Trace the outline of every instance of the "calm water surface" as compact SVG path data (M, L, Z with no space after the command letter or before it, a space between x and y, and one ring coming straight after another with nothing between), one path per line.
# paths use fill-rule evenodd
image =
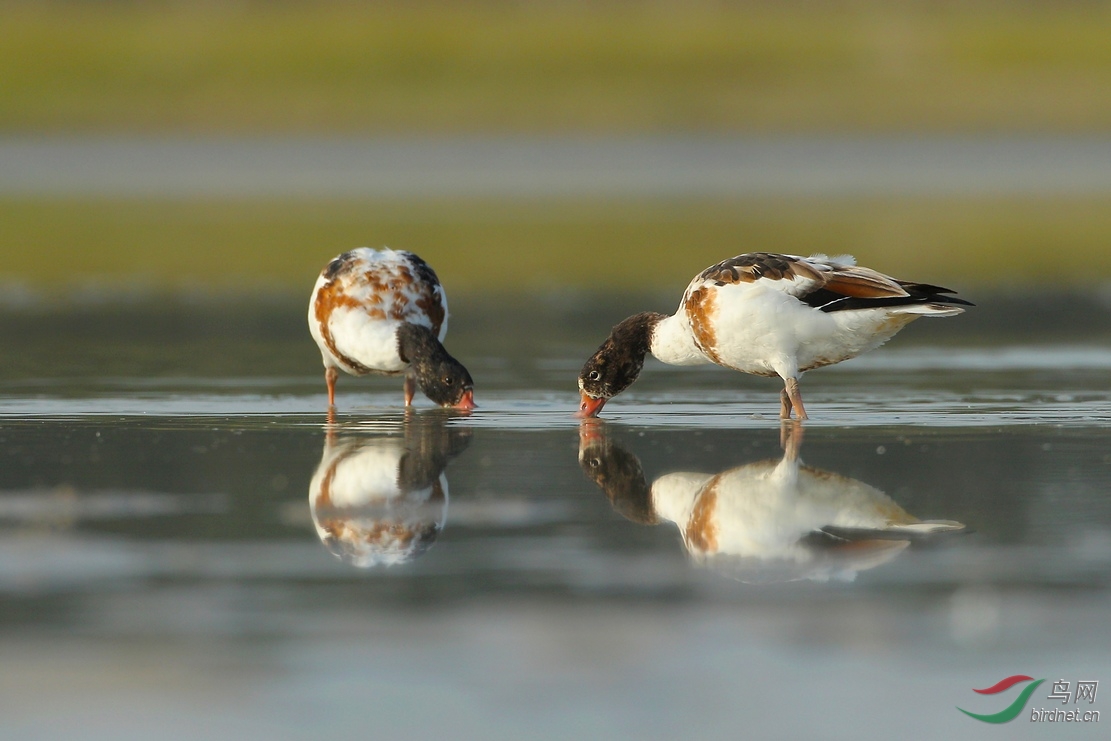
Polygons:
M1008 738L1055 738L1059 724L1030 723L1028 709L1061 706L1047 697L1054 680L1101 682L1092 710L1111 710L1111 445L1111 344L1103 329L1019 337L990 322L992 311L904 332L889 348L806 378L803 389L814 420L803 429L780 429L776 384L708 368L649 367L637 387L608 405L604 422L574 420L576 370L609 325L628 313L546 307L495 337L480 306L448 344L478 378L480 409L470 415L401 406L399 381L340 379L338 423L326 425L318 355L299 325L300 307L241 307L182 306L8 311L0 321L15 351L0 362L0 645L5 738L318 738L328 733L377 738L679 738L801 738L995 738L1003 730L957 712L996 713L1017 695L973 693L1015 673L1048 680L1005 731ZM1068 724L1075 737L1104 738L1103 723Z

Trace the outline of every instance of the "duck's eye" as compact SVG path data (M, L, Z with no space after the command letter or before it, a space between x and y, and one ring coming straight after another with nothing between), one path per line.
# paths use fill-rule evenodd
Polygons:
M451 385L452 379L450 376L444 376L442 380L445 386L446 385Z
M597 370L593 370L588 373L588 379L592 381L596 381L600 380L601 376L600 372Z

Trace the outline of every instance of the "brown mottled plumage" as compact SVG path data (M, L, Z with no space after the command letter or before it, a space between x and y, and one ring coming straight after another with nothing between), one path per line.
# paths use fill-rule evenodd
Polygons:
M327 264L316 282L308 310L309 330L319 346L326 371L329 407L334 407L334 389L339 369L353 375L380 374L405 374L404 401L410 406L417 385L437 404L465 409L473 408L473 383L466 369L445 350L442 344L447 328L447 307L444 292L435 273L423 260L410 252L361 248L341 254Z

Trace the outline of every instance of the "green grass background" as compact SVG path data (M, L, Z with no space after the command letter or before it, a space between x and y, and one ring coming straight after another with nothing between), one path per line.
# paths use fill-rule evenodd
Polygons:
M502 134L819 133L1106 134L1111 128L1111 2L1042 1L608 2L15 2L0 0L0 135L257 135ZM78 285L304 289L329 257L356 245L407 247L428 258L454 290L480 292L573 287L676 287L707 264L746 250L851 253L878 269L915 279L956 283L1090 285L1111 279L1111 196L1078 199L940 199L534 202L0 199L0 282L62 295Z
M110 288L124 280L141 289L209 286L221 290L308 290L320 269L339 251L361 245L412 249L431 262L451 290L482 294L574 288L640 290L671 286L678 293L698 270L725 257L753 250L856 255L863 263L905 278L966 286L972 283L1004 287L1035 282L1054 288L1096 285L1111 275L1111 209L1105 200L1024 201L979 199L917 201L644 203L640 202L543 202L532 204L489 202L379 203L352 202L0 201L7 278L17 276L49 294L86 281Z
M0 0L0 129L9 131L258 132L493 132L828 131L833 130L1106 131L1111 119L1111 3L1070 0L846 0L758 2L661 1L649 2L419 2L107 1L65 2Z

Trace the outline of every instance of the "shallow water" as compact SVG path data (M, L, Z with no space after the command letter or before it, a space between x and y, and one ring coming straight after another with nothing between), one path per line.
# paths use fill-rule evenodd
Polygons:
M1049 680L1006 730L1008 737L1039 738L1058 732L1028 719L1030 709L1060 706L1047 698L1052 681L1110 680L1111 536L1111 344L1100 331L1017 340L972 318L952 332L912 327L886 349L804 379L810 421L803 429L780 429L776 384L708 368L648 367L640 383L606 407L603 421L576 421L574 375L610 321L551 311L534 314L539 330L487 339L462 333L453 347L479 381L479 409L470 414L400 407L399 381L340 379L338 424L326 425L318 357L298 325L211 322L211 308L182 308L168 324L141 306L122 310L9 314L2 319L18 349L0 364L0 638L5 737L316 738L324 734L462 738L681 737L696 727L705 738L987 737L999 730L957 712L995 713L1015 697L972 693L1016 673ZM1098 738L1101 723L1071 723L1075 735ZM1100 693L1084 710L1108 708Z

